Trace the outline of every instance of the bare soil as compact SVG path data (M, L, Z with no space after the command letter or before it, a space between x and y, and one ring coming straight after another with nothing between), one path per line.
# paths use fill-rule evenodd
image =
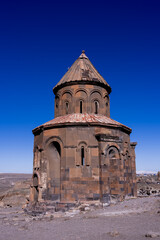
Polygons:
M19 201L19 205L15 204L5 205L0 207L0 240L22 240L20 239L26 240L30 239L39 240L55 239L62 240L108 240L112 239L129 240L136 240L134 239L142 240L148 238L160 239L160 195L141 197L126 200L122 202L101 208L97 204L97 208L92 208L88 205L84 203L84 207L78 208L74 208L64 213L58 212L53 213L49 212L36 216L32 216L25 213ZM8 189L5 188L5 193L10 191L10 193L15 191L15 184L19 184L20 193L23 189L23 187L28 187L23 183L30 180L27 177L25 181L23 178L20 182L16 180L13 186ZM5 195L3 191L2 195Z
M22 239L25 240L32 239L36 240L45 239L74 240L82 239L93 240L103 240L107 239L109 240L114 238L119 239L135 240L136 239L146 239L147 234L152 233L152 236L160 236L160 197L150 196L152 197L146 197L127 200L118 204L106 207L104 209L88 210L82 212L76 209L64 213L60 213L40 215L35 217L27 215L20 207L4 208L0 208L0 240L11 240L15 239L18 240Z

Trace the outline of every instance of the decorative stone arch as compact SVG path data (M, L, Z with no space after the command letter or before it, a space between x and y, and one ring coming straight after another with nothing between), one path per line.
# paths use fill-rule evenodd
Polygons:
M88 146L86 142L85 141L81 141L78 143L78 147L79 146L83 145Z
M73 94L73 91L68 89L66 89L62 91L61 96L62 98L64 94L67 93L71 95L72 98Z
M101 91L93 89L90 94L91 111L91 112L95 114L101 113L101 112L100 108L101 110L102 99L102 95Z
M41 191L41 187L40 176L38 172L39 171L33 171L32 180L31 190L30 195L30 200L33 202L39 202L37 201L41 200L42 196Z
M91 112L95 114L99 114L100 112L101 103L99 99L97 98L95 98L91 100Z
M106 157L107 155L108 150L112 147L114 147L119 151L120 157L121 159L121 153L119 145L117 143L113 143L109 142L111 143L107 143L104 147L102 151L102 152Z
M71 113L72 105L72 99L73 95L71 91L67 90L66 90L64 91L63 91L61 99L62 100L63 112L64 114L68 114Z
M55 96L55 100L54 105L55 115L56 117L59 116L60 110L61 105L60 107L61 104L61 98L59 93L58 92Z
M115 151L117 155L114 159L115 159L115 162L119 162L117 163L121 165L122 163L122 153L121 153L119 145L116 143L107 143L102 150L101 155L102 153L102 165L108 166L108 167L110 166L111 156L109 153L111 149L112 150Z
M124 177L122 161L122 155L120 151L120 147L115 143L109 143L106 149L106 155L108 166L109 182L108 182L111 196L112 195L123 196L124 194L124 180L123 182Z
M77 149L76 165L77 166L89 166L88 157L88 146L86 142L84 141L80 141L82 142L79 142Z
M55 107L58 108L59 106L60 98L60 94L56 94L55 99Z
M98 89L94 89L90 91L90 99L91 97L94 93L98 93L102 98L102 94L100 90Z
M47 198L51 200L60 200L61 178L61 159L63 148L62 141L60 141L60 138L56 137L52 137L48 139L47 140L45 143L45 157L47 160L47 185L48 193Z
M71 106L70 108L71 102L67 101L69 100L64 100L64 104L65 112L66 115L70 113L70 110Z
M60 148L60 153L61 157L63 154L64 144L62 140L59 136L53 136L49 137L45 142L44 145L45 156L47 153L47 149L51 143L57 142L59 144Z
M45 142L44 145L44 149L46 149L48 145L52 142L54 142L54 141L59 143L61 148L61 153L64 145L64 144L62 140L59 136L53 136L49 137Z
M89 94L87 90L85 88L79 87L79 88L75 90L74 94L76 95L77 93L81 91L85 93L88 99Z
M105 110L104 114L106 114L109 118L110 114L110 99L108 94L104 94L103 97L103 105L105 106Z
M79 113L86 113L87 106L87 102L86 99L81 97L82 98L78 98L76 101L76 110L77 108L76 112Z
M75 106L75 112L78 113L85 113L87 111L88 99L88 93L85 89L80 87L80 89L79 87L76 91L75 89L75 101L76 99Z
M103 97L104 101L107 107L109 104L110 99L108 94L104 94Z
M107 153L108 151L109 158L116 159L120 159L120 153L118 148L114 146L111 146L109 147Z

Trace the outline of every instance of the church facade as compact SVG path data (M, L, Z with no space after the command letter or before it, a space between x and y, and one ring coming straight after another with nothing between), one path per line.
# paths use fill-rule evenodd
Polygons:
M100 74L99 74L83 51L81 55L73 64L57 85L53 89L55 96L55 117L52 121L47 122L33 130L34 140L33 183L32 181L30 199L32 201L43 201L48 200L62 202L87 201L92 200L99 200L106 203L111 196L122 199L126 196L136 196L137 192L136 181L135 152L136 142L130 142L130 137L131 129L128 127L110 118L110 104L109 95L112 89Z

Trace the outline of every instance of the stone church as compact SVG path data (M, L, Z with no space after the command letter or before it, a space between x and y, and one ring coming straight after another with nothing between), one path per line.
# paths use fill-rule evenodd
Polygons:
M44 201L69 202L99 200L106 203L111 196L122 200L126 196L136 196L137 189L136 184L135 149L136 143L130 141L130 134L132 130L128 127L110 118L110 100L109 95L112 89L109 85L94 67L86 55L84 51L69 69L67 72L53 89L55 96L55 118L37 127L33 130L34 138L34 152L33 175L33 181L31 186L30 201Z

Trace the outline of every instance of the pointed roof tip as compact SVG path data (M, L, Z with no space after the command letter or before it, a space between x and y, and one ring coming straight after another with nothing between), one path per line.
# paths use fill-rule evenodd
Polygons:
M91 62L90 62L89 58L85 55L85 51L83 50L81 54L78 58L72 65L66 73L57 84L53 89L54 92L65 84L67 84L75 82L86 82L94 84L100 84L104 86L110 94L111 90L111 88L107 82L105 80L95 68Z
M85 53L85 50L82 50L82 52L80 56L78 57L82 59L84 59L82 58L88 59L88 58Z

